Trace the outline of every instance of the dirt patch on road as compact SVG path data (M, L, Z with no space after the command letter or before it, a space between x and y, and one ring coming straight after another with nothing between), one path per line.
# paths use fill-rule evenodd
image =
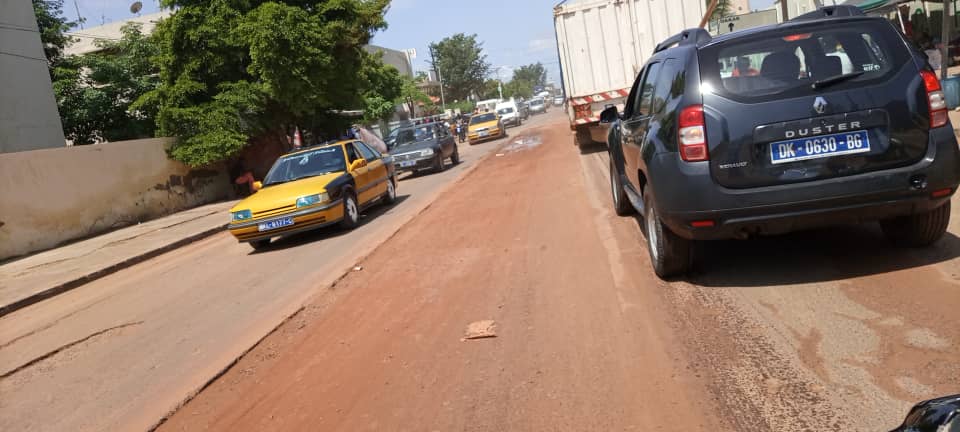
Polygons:
M704 379L695 377L706 364L689 365L674 343L679 337L667 324L670 320L657 283L647 278L640 279L606 248L611 233L596 225L597 209L588 203L577 154L567 130L559 122L509 138L539 144L492 158L448 192L362 263L362 270L350 273L332 288L336 295L323 297L327 303L310 305L237 363L235 367L164 423L160 430L455 430L478 431L527 430L718 430L722 421L706 413L717 412ZM496 320L496 338L461 341L466 325L481 320Z

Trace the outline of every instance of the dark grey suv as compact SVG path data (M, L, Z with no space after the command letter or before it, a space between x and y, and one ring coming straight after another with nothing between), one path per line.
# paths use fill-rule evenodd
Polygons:
M661 43L638 76L622 113L608 107L601 120L612 124L608 135L611 186L616 213L624 215L637 211L643 215L650 256L658 276L681 275L690 269L692 241L751 237L840 224L879 220L886 236L897 246L926 246L938 240L946 231L950 214L950 199L960 182L960 154L938 80L923 56L885 19L862 16L857 9L830 6L782 24L741 31L713 38L701 29L687 30Z

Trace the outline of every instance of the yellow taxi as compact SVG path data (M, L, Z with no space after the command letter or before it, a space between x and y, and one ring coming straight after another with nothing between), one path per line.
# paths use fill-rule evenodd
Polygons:
M361 210L380 202L390 204L396 201L396 174L392 161L384 161L385 156L360 141L348 140L324 145L311 147L282 156L274 164L262 182L254 183L255 193L240 202L230 210L231 221L227 229L241 242L246 242L258 250L267 246L273 237L306 231L338 223L346 228L354 228L358 223Z
M506 131L502 124L500 117L495 113L490 112L473 115L470 119L468 130L468 141L470 145L486 140L499 138L506 135Z

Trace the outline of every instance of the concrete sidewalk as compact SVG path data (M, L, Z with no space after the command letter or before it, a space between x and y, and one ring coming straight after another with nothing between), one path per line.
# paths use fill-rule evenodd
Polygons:
M199 207L158 219L124 228L99 236L53 249L0 265L0 317L4 315L104 276L152 257L223 230L229 219L227 211L236 202L222 202Z

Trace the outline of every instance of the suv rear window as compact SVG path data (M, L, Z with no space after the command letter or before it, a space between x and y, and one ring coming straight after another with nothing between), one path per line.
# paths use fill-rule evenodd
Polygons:
M894 29L885 20L860 20L852 21L836 20L827 25L820 23L764 32L711 45L701 51L700 58L702 81L708 82L717 93L736 99L769 99L799 96L816 92L811 85L817 81L843 74L863 73L831 88L843 88L887 78L909 60L909 56Z

